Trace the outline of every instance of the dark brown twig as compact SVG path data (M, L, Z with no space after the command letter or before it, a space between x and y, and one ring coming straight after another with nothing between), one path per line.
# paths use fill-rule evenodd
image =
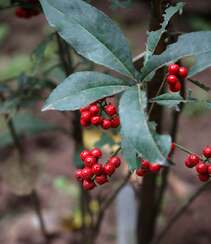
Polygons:
M161 243L161 242L165 237L169 231L177 221L185 212L188 208L199 195L210 185L211 181L206 182L208 183L202 185L188 200L188 201L183 204L180 209L178 209L176 213L174 215L170 220L166 226L166 228L162 231L158 237L152 244L157 244Z

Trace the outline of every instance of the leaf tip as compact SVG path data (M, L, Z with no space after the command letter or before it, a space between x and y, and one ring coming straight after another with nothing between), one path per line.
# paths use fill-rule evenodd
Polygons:
M47 104L43 106L41 110L43 112L50 110L55 110L55 109L51 104Z

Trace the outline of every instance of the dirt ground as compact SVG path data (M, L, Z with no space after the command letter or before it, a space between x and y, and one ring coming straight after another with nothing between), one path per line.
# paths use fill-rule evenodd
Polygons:
M73 141L68 138L57 133L49 133L47 134L25 139L24 144L29 155L37 155L44 163L42 176L37 187L41 199L48 230L55 233L62 233L52 244L74 243L72 237L78 234L72 230L70 226L64 228L61 220L73 214L74 209L77 204L75 195L78 189L73 177L74 166L72 166L73 150ZM43 240L41 236L37 220L32 211L30 201L27 197L16 197L0 179L0 243L5 244L44 244ZM209 209L211 202L211 189L209 188L195 200L188 210L173 227L162 244L211 244L211 239L210 223L211 215ZM45 35L46 25L45 17L41 16L28 21L19 20L15 18L12 11L8 11L0 16L0 22L9 24L11 32L1 48L1 53L8 56L18 53L25 53L29 54ZM183 165L184 153L177 151L174 158L176 164L173 168L169 180L169 186L163 206L164 214L159 220L159 231L163 228L178 207L186 200L188 196L202 184L198 181L194 171L185 169ZM123 10L111 13L104 4L100 4L100 8L105 10L114 18L122 23L124 32L129 40L134 56L143 51L146 39L146 30L149 17L149 12L145 3L141 7L137 4L129 11ZM200 152L203 146L210 144L211 132L211 114L209 111L196 116L189 116L185 113L181 116L178 137L178 143L186 146L196 152ZM113 215L115 215L115 208L111 207L107 214L99 237L97 243L103 243L115 244L116 233L113 221ZM34 110L39 116L47 120L56 123L64 123L63 116L57 112L52 112L40 113L41 104ZM66 177L70 180L71 186L71 192L65 192L57 188L54 180L62 177ZM195 77L210 86L210 69ZM189 9L195 11L199 8L195 0L193 6L188 6ZM200 1L204 3L200 7L200 8L209 1ZM209 9L210 5L205 8ZM195 89L192 85L191 88Z

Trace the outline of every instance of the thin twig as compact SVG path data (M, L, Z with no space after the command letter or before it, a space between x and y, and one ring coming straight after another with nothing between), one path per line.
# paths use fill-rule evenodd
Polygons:
M166 235L173 226L177 221L185 212L187 209L200 194L210 185L211 181L206 182L208 183L202 185L188 200L188 201L183 204L179 210L178 208L178 210L170 220L166 226L166 228L162 231L158 237L152 244L159 244L164 239Z
M121 190L128 182L131 176L131 172L129 172L123 181L117 188L110 197L106 200L101 208L101 211L105 212L106 210L110 205L116 197Z
M178 148L184 152L190 154L195 154L195 153L185 147L180 145L176 143L174 143L177 148Z
M31 194L30 195L34 209L35 212L37 217L38 217L40 227L42 234L45 239L45 243L48 244L52 243L51 242L51 241L48 231L47 231L43 216L41 209L41 206L39 197L37 192L35 191L37 190L33 190Z
M155 96L156 97L159 95L162 90L164 86L166 81L166 77L165 77L162 82ZM154 107L154 104L156 103L152 103L150 107L148 113L148 115L149 117Z
M131 172L130 171L123 181L116 189L113 193L108 199L104 201L104 203L101 208L98 215L96 222L93 229L94 236L92 237L93 239L93 244L96 237L97 237L100 230L101 224L106 211L114 200L118 194L122 189L128 182L131 176Z
M50 244L50 240L49 235L46 228L44 221L43 215L42 214L40 200L36 191L34 189L30 195L31 200L32 198L32 202L35 212L35 213L39 221L41 232L45 240L45 242L46 244ZM18 152L19 156L20 163L22 163L23 156L24 152L24 149L20 141L17 133L12 119L10 117L9 120L7 115L5 115L5 119L10 133Z

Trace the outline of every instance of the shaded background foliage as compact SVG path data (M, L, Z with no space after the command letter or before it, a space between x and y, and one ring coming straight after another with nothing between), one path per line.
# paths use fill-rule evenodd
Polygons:
M5 122L5 114L12 118L18 135L26 153L28 162L41 165L41 175L38 184L48 228L53 233L61 233L54 242L65 243L77 239L77 230L81 228L81 217L78 205L78 197L80 190L73 179L73 140L70 122L74 114L60 114L56 112L41 113L40 109L47 94L59 81L64 79L66 71L61 68L61 61L57 56L58 48L55 40L50 34L44 17L40 16L30 20L19 20L15 18L13 10L8 9L1 12L0 35L1 45L0 71L1 89L6 95L7 100L1 102L1 132L0 136L1 154L1 163L4 166L18 161L12 146L12 141ZM2 243L44 243L31 213L30 197L15 197L3 181L5 177L1 176L1 233ZM134 56L144 50L146 38L145 32L148 27L149 19L149 1L112 1L106 2L90 1L107 13L121 25L130 42ZM209 190L206 191L171 231L165 243L182 243L181 239L186 243L210 243L209 222ZM191 106L187 105L184 110L180 124L181 128L178 138L181 143L189 146L196 151L201 150L201 145L210 143L208 134L210 130L210 113L202 103ZM164 225L176 206L180 204L198 185L198 181L190 173L185 171L182 165L183 153L176 152L175 159L177 165L170 176L167 197L164 203L164 213L159 220L160 229ZM209 1L187 1L184 15L174 19L174 29L184 32L194 30L210 30L209 10L211 7ZM115 214L115 206L113 206L106 217L99 239L107 243L116 243L116 233L113 229L115 224L111 225L113 212ZM84 131L84 142L90 146L96 142L103 144L114 144L114 137L101 137L97 131ZM94 68L92 64L78 57L71 51L73 58L73 67L80 71ZM209 70L196 77L209 86ZM189 84L198 98L208 98L206 94ZM94 201L91 205L94 211L98 211L98 203ZM122 168L122 173L116 176L116 181L121 181L124 170ZM188 230L184 231L180 226L188 225ZM168 129L169 123L166 119L164 128ZM14 223L9 232L3 231ZM104 188L102 193L107 194L108 189ZM66 135L70 131L70 140ZM186 60L187 65L192 60ZM19 114L20 110L26 112ZM28 231L24 231L27 225ZM10 238L13 232L14 238ZM198 210L203 208L203 212Z

